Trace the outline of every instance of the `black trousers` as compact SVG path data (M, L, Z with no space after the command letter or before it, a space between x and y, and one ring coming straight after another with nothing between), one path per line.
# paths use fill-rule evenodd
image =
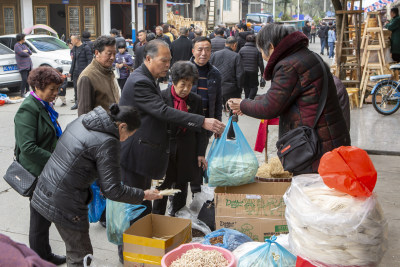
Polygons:
M42 259L47 260L52 252L49 242L49 229L52 223L45 218L30 205L30 219L29 238L29 242L30 248L36 252Z
M392 59L396 62L400 62L400 54L396 54L392 53Z
M66 248L67 267L82 267L84 266L83 262L84 258L87 254L93 254L93 250L89 235L89 228L85 231L79 231L73 230L69 228L63 227L61 225L55 224L58 231L65 244Z
M176 157L169 157L169 163L164 182L160 185L158 189L161 190L173 188L181 190L181 192L174 195L170 197L172 209L172 216L178 211L186 205L187 196L188 192L188 182L184 182L178 181L177 176L177 170ZM155 214L165 215L168 200L168 196L164 196L163 199L153 201L153 206L152 213Z
M121 177L123 177L123 181L125 185L138 188L145 190L150 189L151 185L152 179L146 177L135 173L130 172L123 168L121 168ZM130 226L131 225L140 219L151 213L152 209L152 202L147 200L145 200L140 204L146 206L146 208L142 214L130 222ZM123 245L118 245L118 254L121 260L122 258L123 260Z
M74 94L75 94L74 99L75 97L75 103L78 103L77 89L78 79L80 75L80 73L74 73L72 76L73 80Z
M244 90L245 94L245 98L247 99L251 99L253 100L257 94L258 90L258 87L256 87L246 88L245 86Z
M22 79L21 84L21 90L20 88L21 97L25 95L24 94L30 90L29 87L29 85L27 81L29 74L31 70L20 70L21 78Z
M123 88L127 80L127 78L123 79L118 79L117 82L118 80L118 84L121 90L121 94L122 93Z

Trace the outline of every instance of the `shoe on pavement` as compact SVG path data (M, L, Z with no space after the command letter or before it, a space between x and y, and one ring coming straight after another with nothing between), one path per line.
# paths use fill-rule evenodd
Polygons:
M66 106L66 103L62 103L61 106L61 107Z
M75 103L71 108L71 110L76 110L78 107L77 103L76 105Z
M66 262L66 256L61 256L51 253L48 259L46 260L58 266L59 265L65 264Z

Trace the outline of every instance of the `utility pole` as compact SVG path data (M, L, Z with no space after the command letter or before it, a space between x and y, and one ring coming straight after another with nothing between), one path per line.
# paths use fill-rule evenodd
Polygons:
M298 10L298 20L300 20L300 0L298 0L298 8L297 6Z
M324 0L324 12L326 12L326 0Z
M274 22L275 20L275 0L273 0L273 13L272 11L273 17Z

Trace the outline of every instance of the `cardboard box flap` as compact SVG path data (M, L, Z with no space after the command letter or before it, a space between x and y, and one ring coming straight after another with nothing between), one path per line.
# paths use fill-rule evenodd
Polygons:
M271 182L267 183L253 183L245 185L240 186L226 187L218 187L215 189L215 193L239 194L245 194L268 195L283 195L286 191L290 185L290 183L280 182Z

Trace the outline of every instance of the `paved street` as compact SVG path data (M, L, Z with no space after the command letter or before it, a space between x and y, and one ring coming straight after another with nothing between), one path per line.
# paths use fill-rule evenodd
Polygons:
M389 223L389 247L380 266L391 267L400 266L400 213L400 181L399 177L400 169L400 157L396 156L376 155L370 155L378 172L378 181L375 191L382 206ZM371 105L364 105L363 110L352 110L351 135L353 145L364 149L385 151L400 152L400 142L396 140L400 135L400 111L390 116L385 117L377 113ZM4 180L0 179L0 226L0 233L6 234L16 241L28 244L29 214L29 200L18 195ZM20 104L8 104L0 107L0 176L2 177L12 160L14 144L14 129L13 118ZM123 266L118 262L117 247L107 241L106 232L99 224L92 224L90 231L95 257L109 266ZM240 118L239 124L251 146L254 146L259 121L245 116ZM63 128L76 117L76 112L69 109L72 105L70 99L74 96L71 87L67 92L67 107L59 107L61 102L56 103L56 108L60 115L59 121ZM50 233L51 243L54 253L65 255L65 246L53 225ZM269 156L276 156L275 144L277 137L278 126L270 126L269 143ZM317 40L317 44L312 44L311 48L319 53L319 44ZM263 154L259 154L258 159L263 160ZM266 89L258 91L265 94ZM327 55L323 58L328 61ZM224 116L225 122L228 117Z

